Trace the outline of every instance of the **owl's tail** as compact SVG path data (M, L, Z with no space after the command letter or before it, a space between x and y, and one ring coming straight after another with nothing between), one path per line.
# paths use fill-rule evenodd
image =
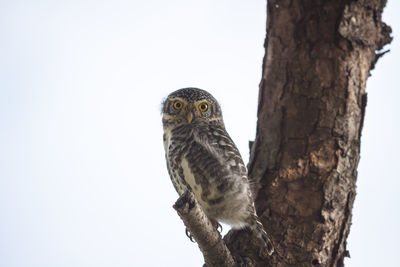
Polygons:
M252 216L252 223L250 226L259 239L265 244L266 252L267 250L268 255L272 255L274 251L274 247L272 242L268 234L265 230L256 213L255 212Z

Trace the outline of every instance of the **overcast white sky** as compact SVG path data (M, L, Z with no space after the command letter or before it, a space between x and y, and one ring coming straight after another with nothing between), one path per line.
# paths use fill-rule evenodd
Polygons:
M265 1L214 0L192 1L184 0L108 1L0 1L0 267L93 266L201 266L203 260L196 244L191 243L184 234L184 226L172 208L177 196L168 177L163 154L160 102L169 92L182 87L194 86L208 90L221 102L227 128L247 162L248 158L248 140L254 140L257 102L265 33ZM362 157L359 167L358 192L354 208L353 224L348 242L351 258L346 260L346 266L398 266L400 179L397 167L400 149L399 66L399 52L400 2L391 0L384 13L385 21L393 28L395 39L389 47L392 51L379 61L368 82L368 104L362 140Z

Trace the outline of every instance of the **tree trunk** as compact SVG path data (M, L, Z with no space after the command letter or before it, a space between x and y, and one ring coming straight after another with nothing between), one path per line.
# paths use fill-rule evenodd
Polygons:
M366 82L370 71L381 54L374 53L391 41L390 28L381 21L381 14L386 0L341 1L337 0L323 1L267 1L267 31L262 79L260 84L257 131L256 139L252 146L248 170L255 188L257 211L267 231L271 236L279 253L267 258L259 256L253 236L247 231L232 231L224 238L234 257L242 259L242 266L343 266L344 257L350 255L346 248L346 240L350 229L358 164L360 156L360 139L367 97L365 92Z

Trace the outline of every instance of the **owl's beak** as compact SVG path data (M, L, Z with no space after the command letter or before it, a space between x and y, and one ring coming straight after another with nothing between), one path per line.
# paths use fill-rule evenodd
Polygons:
M193 119L193 113L191 112L190 111L187 115L187 119L188 123L191 123Z

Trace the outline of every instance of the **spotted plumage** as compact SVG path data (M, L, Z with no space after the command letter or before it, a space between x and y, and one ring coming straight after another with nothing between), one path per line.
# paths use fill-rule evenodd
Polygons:
M273 253L273 247L256 213L245 166L238 150L225 129L220 106L214 97L206 91L195 88L184 88L171 93L164 102L162 110L163 116L164 144L167 166L172 182L180 196L187 190L192 191L205 213L212 221L224 222L235 228L250 227L265 244L269 254Z

